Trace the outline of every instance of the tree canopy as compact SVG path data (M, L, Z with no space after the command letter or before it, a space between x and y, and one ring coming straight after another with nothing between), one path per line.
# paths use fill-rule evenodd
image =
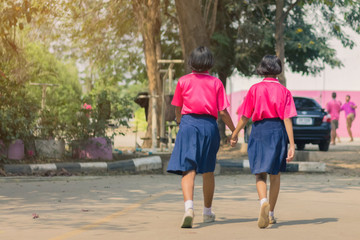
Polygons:
M5 0L0 2L0 73L4 79L14 80L25 84L35 80L61 83L65 87L48 90L61 103L62 96L66 91L77 97L81 92L79 80L88 93L100 92L102 88L114 88L122 96L126 91L136 94L131 88L139 90L145 86L154 96L162 94L163 89L160 70L164 66L157 63L158 59L185 59L191 50L201 44L210 46L215 55L216 64L213 70L224 83L234 70L245 76L251 76L261 58L266 54L284 54L284 61L287 69L304 74L315 74L323 70L324 66L341 67L342 63L337 59L335 50L329 44L330 38L336 38L346 47L352 48L355 44L346 33L347 28L360 33L360 2L355 0L258 0L254 1L218 0L201 1L193 0L154 0L150 1L138 0L127 1L123 0ZM175 65L178 76L187 71L180 65ZM158 114L162 104L159 99L157 109ZM131 87L138 82L142 87Z

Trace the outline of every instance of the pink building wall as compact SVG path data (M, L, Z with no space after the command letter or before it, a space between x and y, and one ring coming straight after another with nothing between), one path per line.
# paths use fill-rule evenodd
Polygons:
M350 94L351 98L350 101L354 102L358 107L356 110L356 117L352 125L352 132L354 137L360 137L360 91L336 91L337 95L337 100L339 100L343 103L345 103L345 96ZM323 108L326 108L326 103L332 99L331 96L333 91L303 91L293 90L291 92L293 96L298 96L314 98ZM239 107L243 100L248 90L243 90L227 95L231 105L228 109L233 121L237 123L238 119L236 112L237 108ZM339 124L339 128L337 132L340 137L349 137L347 132L345 115L342 110L340 114Z

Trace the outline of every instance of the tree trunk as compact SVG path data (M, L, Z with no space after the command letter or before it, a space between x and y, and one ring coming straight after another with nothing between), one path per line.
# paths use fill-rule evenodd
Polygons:
M161 98L162 88L159 69L157 61L161 54L160 45L160 29L161 25L160 16L160 0L133 0L133 6L138 22L138 26L141 32L143 39L145 57L149 87L149 93L150 97L149 102L148 121L148 125L143 146L144 148L148 148L152 146L152 132L153 126L151 125L155 123L157 136L159 136L160 117L161 105ZM153 101L156 101L155 109L156 117L156 122L152 122L153 113L152 109Z
M187 60L192 50L200 45L210 47L210 37L208 34L205 20L202 16L201 5L201 1L195 0L175 0L176 9L179 22L180 38L184 58L185 62L185 72L189 73L191 71L187 64Z
M215 29L216 19L217 12L218 0L206 1L203 12L202 9L201 1L195 0L175 0L177 14L178 18L180 33L180 37L185 64L185 72L189 72L191 71L187 63L189 56L193 49L201 45L206 46L210 48L210 38L213 33ZM225 134L225 125L220 116L219 116L218 121L219 131L223 143L227 138ZM220 79L226 88L226 80L227 76L219 73Z
M285 26L284 24L285 16L283 8L284 10L284 0L276 0L276 7L275 28L276 26L275 35L276 44L275 47L276 54L280 59L281 61L283 66L283 70L281 74L278 76L279 80L279 82L285 86L286 86L285 69L285 55L284 34L284 30Z

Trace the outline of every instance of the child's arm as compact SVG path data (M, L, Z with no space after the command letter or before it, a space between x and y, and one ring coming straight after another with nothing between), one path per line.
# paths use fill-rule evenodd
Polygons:
M241 129L243 129L249 120L250 119L244 116L241 116L241 117L237 125L237 126L233 132L233 134L232 134L230 142L232 147L234 147L236 144L238 140L238 133L239 133Z
M235 130L235 127L231 118L227 110L228 109L224 109L224 110L219 111L219 113L223 122L227 125L232 132Z
M286 160L288 162L292 161L294 157L295 151L295 146L293 132L292 119L290 118L285 118L284 121L285 126L286 130L289 140L290 145L288 150L288 154Z
M181 113L182 107L176 106L175 111L176 120L177 124L180 124L181 119L182 115Z

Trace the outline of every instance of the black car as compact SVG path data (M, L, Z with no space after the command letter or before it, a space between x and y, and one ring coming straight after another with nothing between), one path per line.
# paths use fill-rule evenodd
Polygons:
M292 119L293 124L294 136L294 140L298 150L302 150L305 148L305 144L319 144L319 151L328 151L330 142L331 126L331 120L330 116L320 105L317 101L311 98L301 97L293 97L295 104L297 112L297 116Z

